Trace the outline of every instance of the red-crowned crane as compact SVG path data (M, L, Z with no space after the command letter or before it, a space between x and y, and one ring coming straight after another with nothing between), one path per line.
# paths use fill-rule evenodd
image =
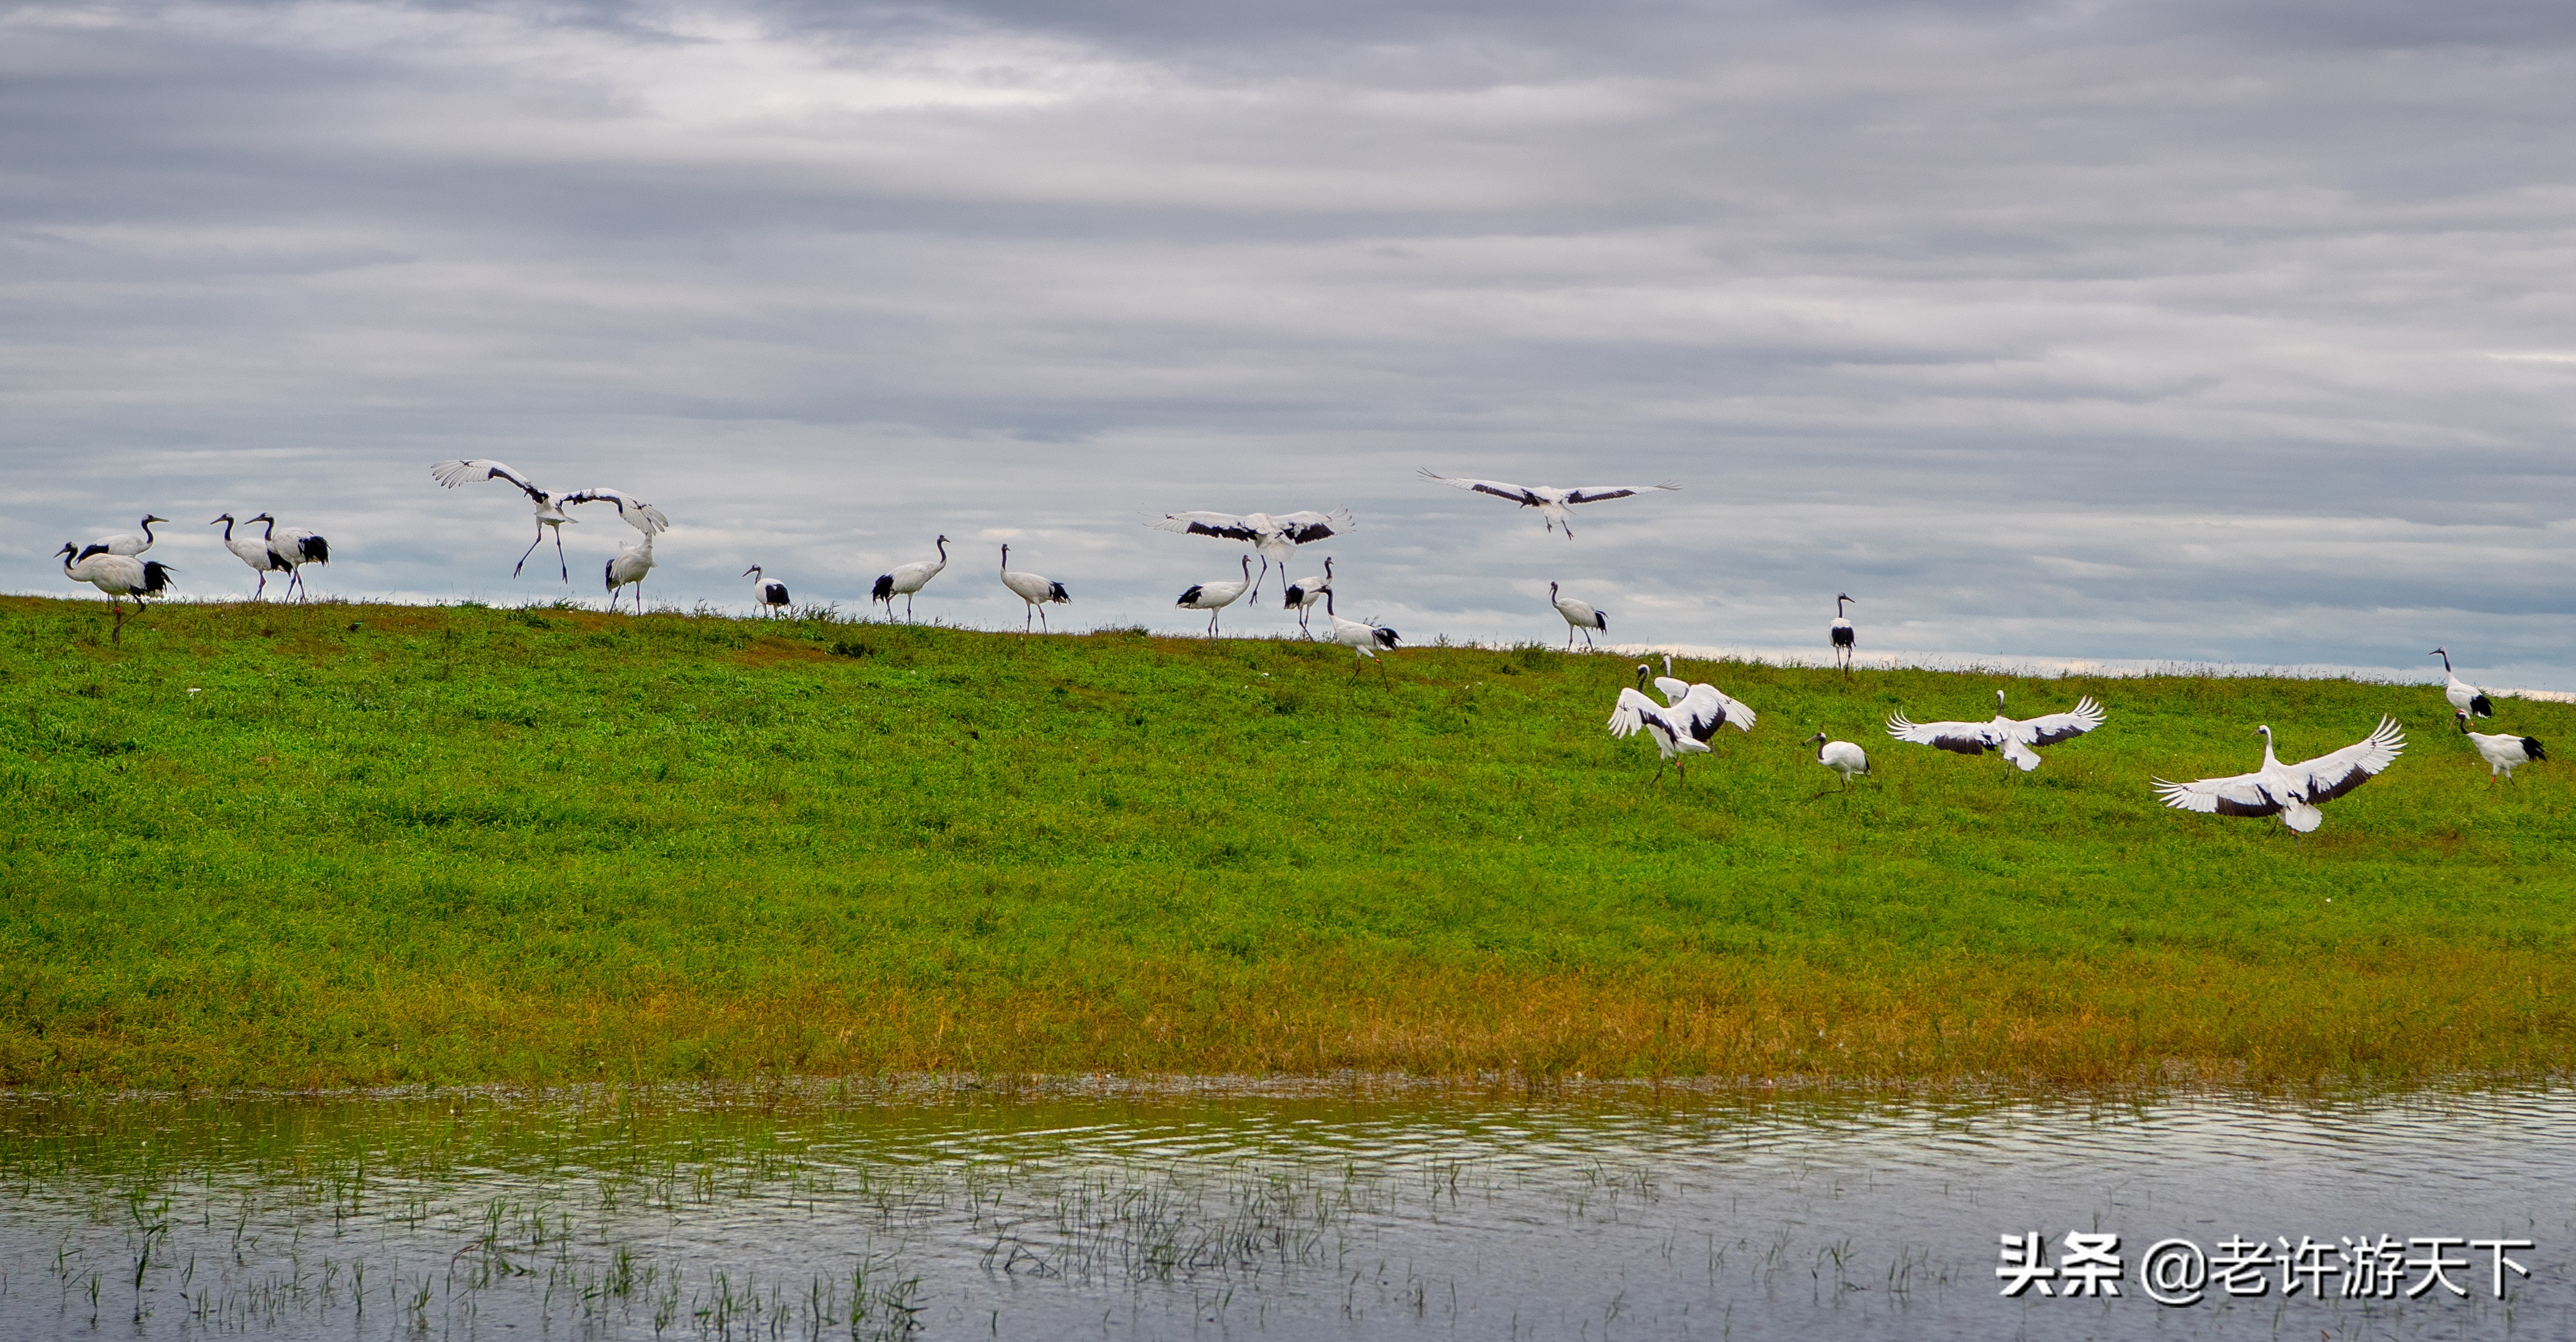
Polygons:
M115 620L112 642L121 644L121 625L125 617L119 597L134 597L139 614L145 596L159 594L167 589L176 571L158 562L105 553L95 553L80 557L80 548L68 542L59 552L67 578L90 584L109 596Z
M1845 792L1850 789L1853 775L1869 775L1869 765L1865 752L1856 744L1845 741L1831 740L1821 730L1805 742L1818 746L1816 758L1820 764L1841 776Z
M148 514L140 520L140 532L101 536L79 549L78 559L85 559L95 554L106 554L129 557L141 555L150 549L155 541L150 527L156 522L165 523L170 519Z
M1829 640L1837 662L1847 677L1856 647L1856 628L1846 615L1844 607L1855 602L1846 594L1837 594L1837 616L1829 626Z
M560 526L575 520L563 513L552 496L506 464L486 459L440 461L432 466L433 479L443 487L456 488L466 483L494 479L505 480L520 488L533 502L538 531L535 538L514 567L513 576L518 577L526 560L551 531L555 537L563 580L568 583L568 563L562 551Z
M1664 696L1669 709L1686 719L1695 738L1705 743L1719 726L1732 725L1742 732L1750 733L1757 717L1750 708L1706 683L1687 683L1671 675L1672 658L1665 654L1663 676L1653 676L1650 665L1640 662L1637 671L1640 686L1646 684L1651 676L1654 687Z
M1606 633L1606 612L1574 598L1560 595L1558 582L1550 581L1551 604L1568 626L1568 650L1572 650L1576 631L1581 629L1587 650L1593 647L1592 633L1596 629Z
M871 592L871 600L885 604L887 620L892 623L891 601L898 594L906 599L906 621L912 619L912 597L943 570L947 562L946 546L950 540L942 534L935 540L938 558L901 565L877 578Z
M2446 674L2445 697L2455 710L2470 713L2482 718L2493 717L2492 702L2484 692L2459 678L2453 670L2446 648L2438 648L2426 655L2437 655L2443 658Z
M1207 631L1209 638L1218 636L1218 621L1221 610L1242 598L1252 585L1251 555L1241 556L1241 577L1240 581L1195 584L1179 595L1176 605L1182 608L1208 611L1210 615Z
M2235 776L2179 783L2156 778L2150 781L2167 806L2207 814L2256 817L2275 815L2297 835L2313 831L2321 824L2320 804L2346 794L2385 769L2401 754L2405 741L2397 723L2384 715L2373 733L2360 742L2296 764L2285 765L2275 757L2272 730L2267 724L2254 729L2265 739L2263 763L2258 771Z
M1333 558L1327 555L1324 562L1324 573L1297 580L1286 588L1284 608L1298 611L1301 630L1309 640L1313 638L1309 622L1312 606L1322 601L1332 584Z
M1394 628L1340 618L1335 610L1333 589L1327 586L1324 596L1332 642L1355 650L1354 674L1358 673L1360 657L1376 662L1378 650L1394 650L1400 644L1400 636ZM1382 677L1386 670L1380 662Z
M1695 730L1695 724L1677 710L1661 706L1635 688L1621 688L1606 727L1614 737L1625 738L1643 729L1656 742L1659 752L1659 768L1652 781L1659 781L1663 768L1669 766L1686 782L1686 773L1678 761L1683 754L1708 752L1707 733Z
M271 515L264 513L247 521L267 524L262 537L276 565L290 574L289 595L301 589L300 568L304 563L329 563L329 543L318 534L302 529L290 529L283 535L278 534L275 520Z
M1238 515L1201 511L1174 513L1145 524L1155 529L1250 542L1262 558L1261 579L1276 564L1285 580L1286 563L1294 547L1349 532L1354 524L1347 509L1337 508L1328 512L1304 511L1274 515L1265 513ZM1260 579L1256 579L1251 592L1257 597Z
M279 571L293 572L292 566L285 564L275 553L266 540L251 538L246 533L237 539L233 534L236 523L234 516L226 512L208 524L224 526L223 544L259 575L254 601L262 598L267 574Z
M1063 584L1026 571L1013 571L1008 568L1009 544L1002 544L1000 576L1002 583L1026 604L1024 615L1024 633L1029 632L1028 615L1035 614L1040 632L1046 632L1044 603L1069 604L1069 594Z
M2490 765L2491 783L2499 774L2508 782L2512 781L2514 769L2526 764L2545 761L2547 757L2541 743L2535 738L2505 734L2486 734L2470 731L2471 714L2465 709L2455 710L2455 721L2463 734Z
M2024 720L2015 720L2004 715L2004 691L1997 690L1997 714L1990 722L1947 722L1913 723L1900 713L1890 717L1886 729L1896 739L1972 756L1995 751L2025 772L2035 770L2042 761L2032 748L2057 744L2098 728L2107 716L2090 696L2083 697L2073 710Z
M1575 487L1525 486L1506 482L1439 475L1423 467L1418 474L1427 480L1505 499L1524 507L1539 509L1548 531L1562 530L1567 539L1571 539L1571 506L1633 496L1644 492L1679 490L1675 481L1646 486L1609 486Z
M745 571L744 575L755 578L754 589L755 608L765 615L773 615L784 611L792 604L788 589L782 581L765 578L763 567L755 565Z
M655 565L653 553L653 533L647 531L638 542L621 544L620 553L604 564L604 578L611 613L616 610L621 589L632 585L635 613L640 616L643 612L641 584L645 576Z

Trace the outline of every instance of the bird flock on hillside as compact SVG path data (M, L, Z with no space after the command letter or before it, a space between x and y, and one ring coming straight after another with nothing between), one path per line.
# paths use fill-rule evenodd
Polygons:
M1296 549L1351 532L1352 515L1339 509L1280 513L1174 512L1146 523L1158 530L1246 543L1235 577L1189 585L1174 604L1207 614L1206 635L1217 637L1223 611L1258 593L1275 568L1302 634L1314 639L1313 607L1325 610L1323 640L1354 650L1354 672L1402 643L1395 628L1337 614L1335 560L1327 555L1318 574L1290 580L1289 563ZM2367 738L2295 764L2280 762L2268 723L2253 729L2264 739L2261 765L2250 773L2188 781L2150 780L2168 807L2220 816L2277 817L2295 835L2314 831L2322 822L2321 807L2389 768L2407 745L2397 721L2384 715ZM532 505L535 534L512 568L514 578L551 535L558 551L559 579L570 582L561 528L580 522L568 508L606 502L640 535L603 564L602 579L612 613L627 599L642 614L644 580L655 565L654 542L672 524L660 508L615 489L594 487L556 494L499 460L465 459L436 462L430 477L445 488L498 480L518 488ZM1685 782L1688 756L1709 753L1721 728L1752 734L1758 714L1713 685L1679 679L1667 654L1661 670L1640 662L1634 687L1619 690L1607 726L1616 739L1645 734L1658 749L1657 782L1667 768ZM2000 689L1992 719L1916 722L1899 712L1886 719L1885 732L1897 741L1968 756L1998 755L2024 774L2042 766L2040 752L2100 729L2109 715L2090 695L2064 710L2027 718L2010 717ZM93 586L109 598L118 643L127 617L123 602L168 594L178 570L144 556L169 518L146 513L134 532L105 535L58 551L66 578ZM327 539L263 513L239 521L228 511L207 523L223 527L221 543L257 575L252 600L262 600L271 575L285 574L287 598L302 599L302 567L331 562ZM1424 468L1421 478L1538 510L1546 532L1572 538L1573 507L1680 488L1678 484L1556 487L1440 475ZM2490 780L2512 781L2515 769L2547 759L2541 742L2529 736L2474 732L2472 721L2495 716L2492 697L2458 677L2446 646L2437 648L2457 729L2490 768ZM934 542L935 557L900 565L876 578L870 595L891 622L895 597L904 598L904 620L913 619L913 600L948 567L950 539L942 534ZM1024 602L1024 632L1046 632L1046 606L1073 600L1066 584L1011 565L1011 545L1000 545L1000 584ZM1588 652L1609 629L1609 614L1548 582L1549 603L1566 625L1569 652L1579 634ZM1862 747L1818 731L1803 742L1848 791L1872 769ZM1834 665L1848 678L1859 645L1848 593L1837 593L1826 642ZM742 575L753 580L752 608L765 617L794 609L787 584L755 564Z

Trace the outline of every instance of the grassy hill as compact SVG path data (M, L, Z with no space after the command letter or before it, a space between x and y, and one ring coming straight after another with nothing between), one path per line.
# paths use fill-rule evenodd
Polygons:
M2569 763L2494 788L2434 688L2257 679L2011 677L1689 664L1763 715L1676 783L1651 786L1653 747L1601 729L1633 662L1531 649L1409 649L1356 676L1348 650L1281 641L1000 635L932 628L477 608L161 606L109 647L100 603L0 598L0 1082L45 1086L295 1085L912 1071L1425 1072L2088 1082L2490 1076L2566 1069L2575 1037ZM2277 823L2166 812L2144 782L2250 769L2269 721L2293 758L2356 741L2387 711L2410 731L2408 754L2297 845ZM2111 720L2031 774L1887 740L1884 716L1986 717L1998 686L2028 715L2097 695ZM1846 798L1798 742L1819 726L1869 749L1878 773ZM2576 706L2506 701L2500 725L2576 751Z

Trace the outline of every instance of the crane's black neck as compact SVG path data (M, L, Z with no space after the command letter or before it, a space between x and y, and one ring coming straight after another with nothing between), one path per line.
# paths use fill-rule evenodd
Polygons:
M947 562L946 545L948 540L943 536L939 537L936 546L939 554L940 560L943 565Z
M142 519L140 525L141 531L147 546L154 542L152 530L152 524L155 519L148 515Z

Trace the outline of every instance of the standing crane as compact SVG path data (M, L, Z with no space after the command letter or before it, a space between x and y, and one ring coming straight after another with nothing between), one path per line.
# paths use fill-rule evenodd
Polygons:
M1837 616L1829 626L1829 640L1838 664L1848 678L1852 660L1856 647L1856 629L1845 613L1845 606L1854 602L1847 594L1837 594Z
M1192 585L1179 596L1176 605L1182 608L1208 611L1210 615L1207 630L1209 638L1218 636L1218 621L1221 610L1244 596L1254 582L1251 570L1252 555L1240 556L1242 577L1239 581Z
M150 527L157 522L166 523L170 519L148 514L141 518L139 533L126 533L99 537L80 549L78 559L85 559L98 553L129 557L141 555L150 549L155 541Z
M2272 728L2264 724L2255 729L2265 740L2262 766L2254 773L2188 782L2150 780L2168 807L2224 816L2276 816L2297 835L2313 831L2321 824L2320 805L2349 792L2390 766L2406 744L2397 722L2383 715L2376 730L2362 741L2297 764L2284 765L2275 757Z
M755 565L745 571L744 575L755 578L754 590L755 608L766 614L781 613L790 606L791 600L787 587L782 581L766 579L762 567Z
M503 463L486 459L445 460L432 466L433 479L443 487L456 488L466 483L494 479L506 480L523 490L533 502L537 529L536 538L514 567L513 576L518 577L526 560L551 531L555 537L563 580L568 583L568 562L563 555L560 527L574 520L565 514L550 495L524 476Z
M938 536L936 543L938 558L901 565L877 578L871 593L871 599L885 604L888 622L892 622L891 603L894 596L901 595L906 599L906 621L912 619L912 597L943 570L947 561L946 546L950 540L942 534Z
M272 572L293 570L280 559L266 540L250 538L246 533L238 539L232 534L237 521L227 512L208 524L224 526L223 544L259 575L254 601L263 597L266 577Z
M608 596L608 608L613 613L617 608L621 589L632 585L635 612L639 617L643 612L641 584L645 576L655 565L653 550L654 533L646 532L637 542L621 544L620 553L604 564L604 581Z
M1324 562L1324 573L1296 580L1286 588L1284 609L1296 610L1299 616L1301 631L1310 641L1313 637L1308 623L1313 605L1322 601L1332 582L1333 558L1327 555Z
M1995 751L2026 773L2036 769L2042 761L2032 748L2057 744L2098 728L2107 716L2090 696L2082 697L2074 710L2025 720L2014 720L2003 714L2005 691L1997 690L1997 716L1985 723L1954 721L1915 724L1900 713L1890 716L1886 730L1896 739L1972 756Z
M125 615L119 598L134 597L139 615L145 597L165 592L175 571L158 562L101 552L83 555L79 547L67 542L59 552L67 578L93 585L109 597L115 620L112 642L121 645L121 628Z
M2455 710L2455 722L2463 734L2490 765L2491 784L2499 774L2508 782L2512 782L2513 770L2526 764L2545 761L2547 757L2541 743L2534 738L2502 734L2486 734L2470 731L2471 714L2465 709Z
M1069 594L1063 584L1030 572L1009 570L1008 565L1010 546L1006 543L1001 546L1001 560L1000 577L1003 584L1026 603L1024 615L1024 633L1028 633L1028 614L1035 614L1041 632L1046 632L1043 604L1069 604Z
M1491 480L1441 476L1424 467L1418 472L1423 479L1512 501L1522 507L1539 509L1548 531L1560 530L1571 540L1571 506L1633 496L1644 492L1677 490L1681 487L1674 482L1645 486L1556 487L1550 486L1527 486Z
M1238 515L1201 511L1174 513L1146 524L1152 528L1186 534L1206 535L1249 542L1262 558L1261 577L1256 579L1251 593L1257 597L1260 582L1275 564L1286 578L1286 563L1294 547L1349 532L1354 524L1347 509L1337 508L1328 512L1303 511L1276 515L1261 513Z
M1592 633L1596 629L1606 633L1606 613L1589 604L1570 597L1560 596L1558 583L1550 581L1551 604L1568 625L1568 650L1573 650L1575 631L1581 629L1587 650L1593 647Z
M301 589L308 591L300 581L300 567L307 563L329 563L328 541L314 532L292 528L284 536L278 535L274 516L264 513L248 520L267 524L262 537L277 567L290 573L289 595Z
M1847 741L1831 740L1821 730L1805 742L1818 746L1817 759L1820 764L1840 775L1846 792L1850 789L1853 775L1869 775L1869 764L1865 753L1861 747Z
M2485 718L2493 716L2492 702L2483 691L2459 678L2452 668L2446 648L2438 648L2428 654L2442 657L2446 673L2445 698L2457 711L2466 712Z

